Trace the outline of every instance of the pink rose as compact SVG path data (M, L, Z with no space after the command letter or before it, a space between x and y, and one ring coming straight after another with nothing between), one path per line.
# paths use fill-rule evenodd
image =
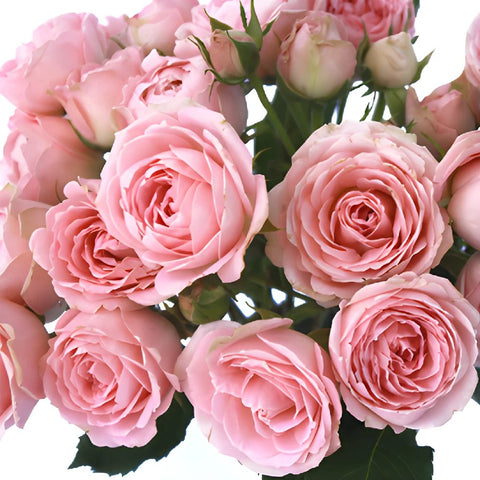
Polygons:
M475 308L480 311L480 252L475 252L468 260L462 269L457 279L456 287Z
M26 199L38 201L53 205L63 198L63 188L68 181L81 177L97 177L104 163L101 153L86 147L80 140L67 120L63 117L47 116L34 116L17 110L10 120L9 126L11 131L4 146L4 162L6 169L6 178L17 186L19 196Z
M90 63L75 71L67 79L65 85L58 86L53 90L54 95L63 106L69 119L74 127L84 139L107 150L111 147L116 129L115 125L112 119L112 109L121 103L123 96L123 88L129 79L140 74L143 55L138 47L128 47L115 53L112 58L101 64Z
M156 433L156 419L170 407L174 391L171 381L175 379L172 373L177 358L181 351L180 339L174 327L163 317L151 310L145 309L128 312L100 310L93 315L72 309L61 315L56 328L56 337L50 340L50 350L43 358L45 394L67 421L84 429L94 445L111 447L124 446L130 447L146 445Z
M356 49L351 42L346 40L346 32L342 25L335 17L324 12L312 12L296 22L291 32L281 43L281 50L277 60L277 71L290 89L300 96L310 99L324 99L329 98L336 94L345 83L353 77L356 65Z
M329 350L336 375L340 383L341 394L349 412L370 427L383 429L388 424L398 433L406 428L416 429L440 426L450 419L454 412L463 408L471 398L478 380L474 365L477 354L475 333L480 321L480 315L453 286L447 279L429 274L418 276L409 271L386 281L364 287L355 294L350 301L340 303L340 310L333 319L329 342Z
M406 124L412 124L410 131L416 134L418 143L427 147L439 160L452 144L457 136L467 131L474 130L476 125L475 116L469 106L467 99L462 92L456 89L450 83L437 88L420 102L413 87L408 87L405 108Z
M465 73L468 79L475 88L480 88L480 13L472 22L467 32L465 47Z
M426 149L418 146L412 136L395 127L373 122L363 121L324 126L313 133L293 156L292 165L284 180L269 192L270 221L278 230L267 234L266 253L274 264L284 268L285 275L294 288L310 296L325 306L333 306L343 298L350 298L363 284L379 281L407 270L422 273L436 265L452 243L451 232L445 214L433 198L433 176L437 162Z
M399 33L407 28L410 34L413 35L414 28L415 14L414 4L413 0L368 0L360 1L340 0L326 0L325 9L328 12L337 15L345 25L349 36L349 40L357 47L364 38L365 28L371 43L393 34Z
M232 456L240 462L258 473L276 476L302 473L318 465L321 460L339 448L338 427L342 411L337 388L326 352L310 337L290 329L291 319L274 318L267 320L259 320L243 325L228 321L218 321L200 326L179 358L175 370L183 390L193 405L195 417L202 431L221 453Z
M23 427L38 399L44 398L42 379L39 369L40 359L48 349L48 334L39 319L27 309L0 297L0 309L1 313L0 324L0 438L6 429L14 424L19 427Z
M36 114L61 114L63 110L61 105L51 93L55 87L64 83L70 73L85 64L90 62L101 63L105 58L109 58L119 47L109 38L105 28L98 23L98 19L90 14L80 14L70 13L53 18L39 27L34 31L32 41L19 47L16 52L16 58L4 64L0 71L0 93L22 110Z
M275 20L271 29L264 38L260 56L260 65L257 73L263 77L275 76L276 62L280 47L281 40L288 35L296 19L302 17L307 11L321 8L322 0L272 0L272 1L255 2L255 10L263 30L271 21ZM208 15L232 27L233 30L244 30L243 28L238 0L210 0L206 6L202 4L192 9L192 21L184 23L176 32L177 42L174 52L178 57L187 58L198 54L199 50L187 39L192 35L198 36L209 48L209 40L212 32L209 19L204 10L206 9ZM240 0L245 10L247 19L249 19L251 14L250 10L251 4L250 0Z
M476 252L471 256L462 269L457 279L456 287L474 307L480 312L480 252ZM480 328L477 329L477 343L479 347L479 355L476 362L476 367L480 369Z
M133 248L144 263L151 268L158 268L155 286L164 299L177 294L196 279L217 272L222 282L232 282L238 279L244 267L243 255L253 237L262 227L268 214L267 194L264 176L252 174L252 158L246 146L223 116L206 108L187 106L172 114L159 112L139 119L117 134L111 153L101 174L102 179L96 203L109 232L127 246Z
M154 110L163 109L174 100L181 98L190 99L194 102L207 107L213 110L221 112L240 134L245 129L247 117L247 109L245 97L240 86L232 86L215 83L213 74L205 71L208 67L201 57L186 59L160 55L155 49L142 62L142 75L129 78L123 90L123 99L120 105L113 110L113 118L117 129L122 129L136 119Z
M191 9L198 5L198 0L183 0L180 2L173 2L170 0L153 0L140 12L127 20L128 24L128 33L132 43L141 46L147 54L152 50L157 50L164 55L173 55L176 38L175 33L178 28L186 22L191 21Z
M37 230L33 233L30 244L35 260L50 274L54 288L58 295L64 298L70 307L93 313L102 306L109 310L117 308L130 309L140 308L139 304L147 306L157 304L159 295L154 288L155 275L157 272L144 266L133 250L125 246L108 233L95 205L95 200L100 180L92 180L80 185L76 182L68 183L65 189L66 200L50 209L46 216L46 227Z
M31 234L35 229L44 225L48 205L28 200L21 199L16 197L16 188L8 183L0 192L0 298L5 298L21 305L27 306L38 314L43 314L55 306L59 299L54 291L51 280L46 271L39 266L33 261L33 257L28 245Z
M475 249L480 250L480 206L478 200L478 194L480 187L480 131L471 131L457 137L451 147L438 165L434 179L436 186L436 194L438 200L442 199L448 203L447 210L452 222L452 229Z

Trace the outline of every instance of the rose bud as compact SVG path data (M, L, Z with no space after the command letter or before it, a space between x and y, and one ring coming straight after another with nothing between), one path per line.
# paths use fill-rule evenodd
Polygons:
M222 318L228 312L229 304L229 297L227 292L223 286L207 277L199 279L192 285L183 290L178 296L178 304L182 314L190 321L195 324L199 324L208 323Z
M211 37L209 50L210 62L216 73L225 80L238 81L242 80L250 73L255 71L259 62L259 51L253 39L247 33L236 30L230 30L226 31L220 30L214 30Z
M374 83L379 87L388 88L398 88L411 83L417 71L418 65L417 59L408 33L404 32L399 33L379 40L371 45L366 54L364 61L364 65L371 71Z
M291 32L281 44L281 49L277 64L277 71L287 86L297 94L308 99L321 99L328 98L336 94L343 84L353 76L356 64L356 50L353 44L345 39L346 35L343 26L336 20L334 16L323 12L311 12L295 23Z
M448 83L437 88L430 94L420 101L413 87L408 87L405 105L405 111L406 125L411 124L411 132L417 136L417 143L427 147L436 158L440 159L453 143L457 137L461 134L475 129L475 118L463 93L455 88L452 84Z

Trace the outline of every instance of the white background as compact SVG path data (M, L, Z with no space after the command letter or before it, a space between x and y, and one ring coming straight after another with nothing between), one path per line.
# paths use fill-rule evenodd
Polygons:
M38 404L24 429L10 428L0 440L0 475L3 480L18 480L28 478L40 480L104 480L110 477L104 474L93 474L87 467L71 470L67 469L75 454L75 447L81 431L65 422L47 400L42 400ZM480 11L476 1L466 0L449 1L445 0L421 0L421 7L416 23L416 31L420 37L415 47L419 59L435 48L435 53L421 80L415 85L420 99L438 86L456 78L463 69L465 32L473 19ZM87 11L95 14L102 19L109 15L135 14L147 4L148 0L16 0L3 3L0 19L0 65L14 56L15 49L19 43L29 41L34 28L51 17L70 11ZM118 475L114 479L136 480L157 478L164 480L198 479L221 480L250 480L259 479L257 475L242 467L233 459L218 455L193 425L188 430L186 441L160 462L148 461L135 472L122 477ZM434 480L478 480L480 476L478 464L478 452L480 425L480 407L472 401L463 412L456 413L451 421L443 427L420 432L419 441L435 447L435 471ZM14 108L0 98L0 139L5 139L7 134L6 124Z

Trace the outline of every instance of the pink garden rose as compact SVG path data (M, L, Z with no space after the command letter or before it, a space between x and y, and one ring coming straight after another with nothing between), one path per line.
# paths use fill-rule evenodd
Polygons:
M17 198L14 185L8 184L0 190L0 297L28 307L38 314L43 314L55 306L59 299L54 291L51 280L46 271L33 261L33 257L28 245L31 234L35 229L44 226L46 212L49 206L38 202Z
M123 89L126 83L130 78L141 74L141 63L143 59L143 55L139 47L128 47L115 53L112 57L101 64L89 63L74 71L67 78L64 85L58 86L53 90L53 94L63 106L71 123L81 136L89 142L107 150L111 147L116 129L112 117L112 109L121 103L123 96Z
M53 205L59 202L63 197L63 188L68 181L81 177L97 177L104 163L101 153L86 147L80 140L67 120L63 117L49 116L34 116L17 110L10 120L9 125L11 131L6 141L3 152L7 180L17 186L17 195L23 198Z
M480 189L480 131L471 131L459 136L438 165L435 175L436 193L438 201L442 199L448 203L447 210L452 222L452 229L475 249L480 250L480 206L478 200L478 193Z
M259 473L276 476L302 473L318 465L322 459L340 447L338 428L341 415L341 404L327 353L310 337L290 329L291 319L273 318L268 320L259 320L243 325L228 321L218 321L200 326L179 358L175 370L183 390L194 407L194 415L203 433L221 453L232 456L241 463Z
M308 99L324 99L329 98L336 94L345 83L353 77L356 65L356 49L351 42L347 41L347 33L342 24L332 15L322 12L312 12L304 17L296 21L291 32L281 43L281 49L277 61L277 71L288 87L297 94Z
M245 97L240 86L231 86L217 83L213 84L215 78L211 72L205 72L208 67L201 57L196 57L188 59L181 59L169 56L161 56L155 49L143 60L141 75L130 78L124 86L122 103L113 110L113 118L117 129L122 129L136 119L152 111L164 108L178 98L190 99L194 102L207 107L213 110L221 112L240 134L245 129L247 117L247 109Z
M426 149L417 145L413 136L405 133L399 128L374 122L363 121L324 126L313 133L293 156L292 165L282 182L269 192L270 220L277 230L267 234L266 253L274 264L284 268L285 275L294 288L310 296L323 306L333 306L343 298L349 298L364 284L382 280L407 270L422 273L436 265L452 243L451 233L445 214L433 198L433 176L437 162Z
M54 288L58 295L64 298L70 307L93 313L102 306L109 310L117 308L130 309L140 308L139 304L147 306L157 304L159 295L154 288L156 270L145 267L133 250L125 246L109 234L95 204L95 200L100 180L91 180L81 185L76 182L68 183L65 189L66 200L48 210L46 217L46 227L35 231L30 242L30 246L37 262L50 274Z
M472 255L465 264L457 278L456 287L475 308L480 311L480 252L477 252Z
M111 153L101 174L101 183L96 203L109 232L127 246L134 249L145 265L158 271L155 285L164 300L175 295L195 280L206 275L217 273L223 282L232 282L238 279L244 267L244 253L252 238L262 227L268 214L266 186L264 176L252 174L252 158L246 146L223 116L206 108L195 106L185 106L174 113L159 112L139 119L117 134Z
M176 39L175 34L176 30L186 22L191 21L191 9L198 5L198 0L184 0L176 2L169 0L153 0L140 12L127 20L128 28L128 34L132 44L136 44L144 48L146 55L152 50L158 50L164 55L173 55L174 48Z
M51 93L56 86L64 84L69 74L86 63L101 63L108 58L119 48L109 37L105 28L98 23L98 19L94 15L69 13L54 18L38 27L33 33L32 41L19 47L16 52L16 58L4 64L0 70L0 93L20 109L35 114L61 114L63 110L61 104Z
M480 315L447 279L429 274L418 276L411 272L407 272L386 281L366 286L354 295L350 301L343 301L340 305L340 310L333 319L329 342L329 351L337 378L340 382L341 395L349 412L370 427L382 429L389 424L397 433L407 428L416 429L440 426L450 419L455 411L463 409L474 392L478 379L474 364L477 354L475 333L480 321Z
M456 287L474 307L480 312L480 252L475 252L468 260L457 277ZM480 369L480 327L477 330L477 343L479 347L479 355L476 362L476 367Z
M477 88L480 88L480 13L472 22L467 32L465 47L465 74L472 85Z
M427 147L437 159L440 159L452 144L458 135L476 128L476 122L474 114L469 105L467 97L450 83L437 88L420 102L412 86L407 91L405 107L406 124L411 124L411 132L416 134L418 143Z
M0 297L0 438L6 429L14 424L19 427L23 427L38 399L44 398L42 379L39 367L40 358L48 351L48 334L41 322L34 314L27 309Z
M181 349L180 339L173 325L155 311L145 309L128 312L120 310L109 311L100 310L93 315L70 309L61 316L56 327L56 337L50 340L50 350L43 358L45 394L67 421L84 429L94 445L111 447L124 446L130 447L146 445L156 433L156 419L167 410L171 403L174 391L172 384L174 366Z
M326 0L324 9L328 12L337 15L346 27L349 37L349 39L357 48L364 36L365 28L370 42L375 42L390 35L406 30L412 35L413 34L415 17L414 4L413 0L366 0L362 1L340 0Z

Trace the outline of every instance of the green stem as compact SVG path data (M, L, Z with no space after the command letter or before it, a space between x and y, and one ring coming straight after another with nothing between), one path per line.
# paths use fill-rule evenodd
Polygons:
M311 102L310 107L310 134L316 130L321 126L325 124L325 104L318 103L314 102Z
M379 93L375 108L372 118L372 120L381 122L383 120L383 116L385 109L386 105L385 96L383 92L379 92Z
M288 154L291 156L295 153L295 148L290 138L278 116L265 93L262 82L258 76L254 74L249 79L260 101L267 112L269 118L277 134L281 140Z
M380 433L376 441L369 459L368 464L365 480L368 480L370 475L371 468L375 454L381 439L382 438L384 433L385 433L385 429L383 429Z
M348 94L344 94L340 99L338 105L337 116L336 121L337 125L342 123L345 110L348 96Z

